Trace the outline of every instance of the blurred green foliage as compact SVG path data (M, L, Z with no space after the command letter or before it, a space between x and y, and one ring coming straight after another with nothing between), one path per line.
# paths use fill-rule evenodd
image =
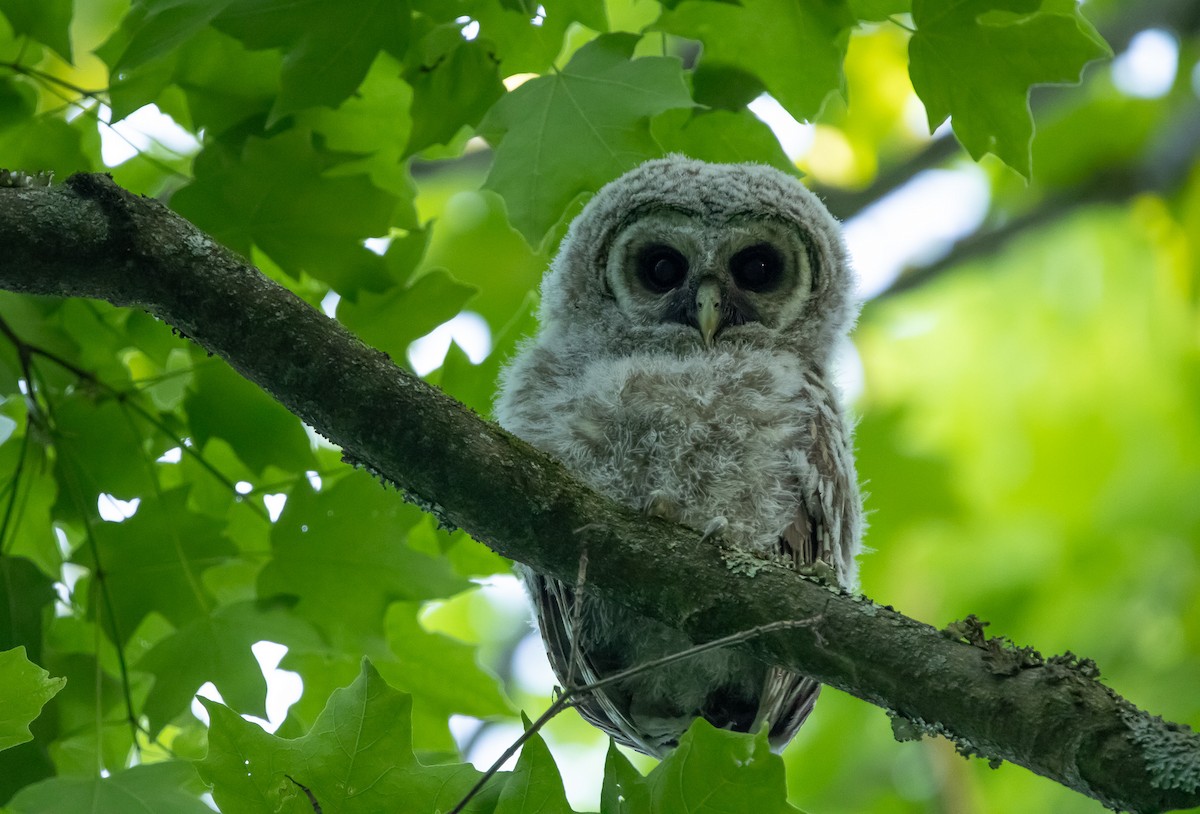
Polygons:
M1167 719L1200 725L1200 161L1200 20L1191 1L994 0L970 6L945 0L740 0L423 0L298 4L277 0L0 0L0 166L35 171L108 171L133 191L157 197L406 366L419 339L466 310L487 326L489 354L471 362L462 334L443 356L413 357L430 380L486 415L501 364L535 325L536 286L568 222L594 189L645 158L675 150L713 161L757 160L803 173L840 217L854 219L932 167L985 180L987 212L971 234L875 284L846 359L871 525L861 571L866 594L938 626L973 612L1019 643L1095 658L1112 688ZM139 311L0 293L0 806L11 812L76 811L201 811L206 787L222 811L312 811L311 793L327 812L449 809L479 774L462 759L498 753L551 699L506 562L460 533L452 534L339 460L339 453L229 368ZM1101 806L1020 769L961 759L946 741L896 743L882 711L831 690L780 762L755 738L697 728L665 763L625 756L570 711L553 720L468 810L516 813L589 810L880 812L1100 812ZM267 682L250 647L265 639L288 647L279 668L302 678L303 693L271 736L237 715L268 713ZM764 124L763 92L805 126L798 144ZM229 706L207 701L212 729L193 712L192 695L209 681ZM1162 86L1138 85L1138 58L1161 66ZM1030 87L1073 80L1111 45L1118 62L1091 65L1072 89ZM945 134L927 135L947 118L978 167ZM918 230L935 216L916 211L903 229Z

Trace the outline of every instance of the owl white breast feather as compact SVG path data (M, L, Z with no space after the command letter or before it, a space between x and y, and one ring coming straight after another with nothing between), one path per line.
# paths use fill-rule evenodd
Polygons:
M557 458L597 490L630 507L675 519L730 544L807 569L820 564L845 588L853 589L863 521L849 429L830 376L832 355L857 315L853 281L839 227L817 198L795 179L770 167L752 164L716 165L673 155L642 164L601 189L572 224L542 286L540 330L517 354L503 376L495 412L501 425ZM699 716L716 726L743 731L767 727L773 747L783 748L810 712L820 686L809 677L764 665L738 650L708 651L584 696L578 707L583 716L626 745L661 756ZM552 664L563 684L588 682L690 647L686 635L594 597L520 566Z

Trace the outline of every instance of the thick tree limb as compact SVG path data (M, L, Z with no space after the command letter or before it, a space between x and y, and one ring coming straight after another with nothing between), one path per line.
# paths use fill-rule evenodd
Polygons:
M1115 808L1148 812L1200 806L1200 736L1142 712L1091 677L1090 665L1069 657L1049 659L983 637L977 624L942 631L734 550L701 543L695 532L625 510L582 486L556 462L395 366L383 353L366 347L339 324L320 314L156 202L127 194L102 175L78 175L52 189L0 189L0 287L23 293L91 297L148 310L223 358L344 450L346 455L396 484L415 502L500 552L565 581L574 581L580 555L587 551L589 589L706 641L776 620L820 617L819 628L778 631L750 645L763 659L804 672L894 713L899 736L936 732L952 737L964 752L1015 762Z

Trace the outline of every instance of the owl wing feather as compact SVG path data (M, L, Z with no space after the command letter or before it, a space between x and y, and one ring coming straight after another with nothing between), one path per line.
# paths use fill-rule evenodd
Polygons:
M815 488L805 489L802 478L795 515L779 536L781 555L800 569L822 560L829 565L841 583L849 582L848 566L852 563L856 516L852 503L858 496L852 481L853 468L847 468L849 452L839 408L818 374L810 373L807 382L817 408L810 421L807 454L810 465L816 470ZM772 667L767 674L756 723L769 725L769 739L773 747L781 748L791 740L812 710L820 690L820 684L810 677L779 667Z
M764 725L768 726L768 738L772 748L780 750L792 739L812 711L820 691L820 684L812 678L774 665L767 672L754 726L755 730ZM780 548L785 558L790 559L798 568L816 562L819 552L819 542L825 534L818 517L808 511L805 501L801 499L794 518L780 536Z
M574 637L579 633L570 629L574 613L575 591L562 582L525 569L525 581L533 602L538 625L548 657L557 676L561 677L571 675L571 653L575 651L574 673L579 677L578 687L598 682L603 677L594 665L586 647L573 647ZM572 704L585 719L618 742L648 754L662 757L666 744L652 744L618 707L604 690L602 689L583 694Z

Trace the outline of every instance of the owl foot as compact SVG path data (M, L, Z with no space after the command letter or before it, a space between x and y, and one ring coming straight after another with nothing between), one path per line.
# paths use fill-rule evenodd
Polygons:
M824 582L835 584L838 583L836 570L832 564L822 559L819 559L813 562L796 566L796 571L801 574L807 576L814 577Z
M658 517L678 523L681 518L681 510L677 503L669 498L666 492L656 489L651 492L643 505L643 513L652 517Z
M726 517L720 515L711 519L706 526L701 539L701 543L709 539L721 536L729 528L729 523Z

